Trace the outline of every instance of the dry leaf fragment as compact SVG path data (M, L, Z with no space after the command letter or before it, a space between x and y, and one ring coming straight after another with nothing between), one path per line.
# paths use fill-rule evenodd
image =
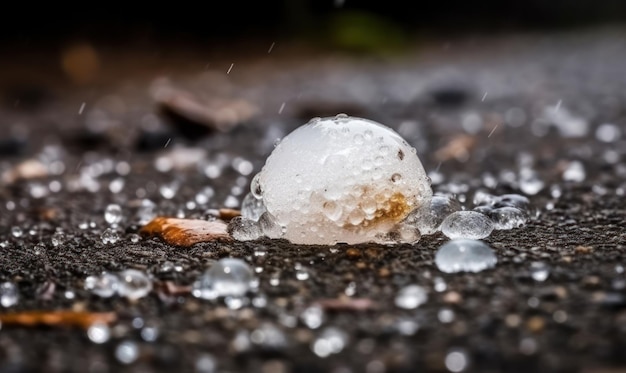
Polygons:
M365 311L374 309L377 307L376 303L372 299L366 298L333 298L329 299L323 299L315 302L325 310L336 311Z
M468 135L461 135L454 138L444 146L436 151L435 155L436 159L442 162L452 159L462 160L466 160L469 156L470 151L476 144L476 140L474 136Z
M167 84L158 84L153 91L153 96L156 101L165 111L171 115L202 126L208 129L214 129L223 132L227 132L239 124L248 120L258 114L259 110L257 106L243 99L230 99L232 100L219 99L203 100L190 92L175 88Z
M221 220L209 221L197 219L183 219L164 217L157 217L141 229L140 233L147 235L160 237L169 244L177 246L188 247L200 242L207 242L219 239L230 240L231 238L227 231L227 224Z
M117 321L117 315L112 312L98 312L55 310L57 311L26 311L0 314L0 322L4 325L33 326L43 325L52 326L76 326L86 328L95 323L102 323L109 324Z

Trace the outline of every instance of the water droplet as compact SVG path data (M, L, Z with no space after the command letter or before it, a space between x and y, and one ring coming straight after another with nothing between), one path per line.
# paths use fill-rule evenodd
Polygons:
M236 240L241 241L247 241L254 240L258 239L264 235L261 229L260 224L250 219L240 216L241 217L236 217L231 220L228 225L228 231L231 236Z
M536 174L531 174L519 179L519 187L522 192L528 195L535 195L541 191L544 188L545 184Z
M403 318L398 320L397 320L395 324L395 328L401 335L408 336L414 335L419 329L419 323L415 320L407 318Z
M615 142L620 139L621 135L621 131L619 127L614 124L607 123L600 125L597 129L595 134L597 139L602 142L609 143Z
M106 222L111 225L115 225L119 224L122 220L123 216L121 207L119 205L115 204L109 204L106 208L104 213L104 217Z
M11 235L16 238L22 237L23 233L23 231L20 227L16 226L12 226L14 227L11 227Z
M300 318L307 327L311 329L316 329L320 327L324 321L325 315L323 309L319 306L315 305L307 308L300 314Z
M131 341L124 341L117 346L115 350L115 356L120 363L128 365L136 361L139 356L139 347L135 342Z
M262 347L266 349L273 350L279 350L285 348L287 344L287 338L281 329L280 329L274 325L268 323L264 323L256 329L251 333L250 338L251 342Z
M475 211L457 211L445 218L441 225L441 231L448 237L452 239L458 239L462 238L473 239L479 239L487 237L490 235L494 228L494 223L485 215Z
M326 327L311 344L311 349L318 357L325 358L332 354L336 354L342 351L348 342L348 335L342 330L335 327Z
M453 310L449 308L444 308L440 309L437 316L440 322L443 323L451 323L455 318L455 314Z
M479 272L495 266L497 261L494 251L486 244L480 241L463 239L446 242L437 252L435 258L435 263L440 271L447 273L464 272Z
M546 263L542 262L532 262L530 265L530 272L531 276L535 281L542 282L546 280L549 276L550 272L550 268Z
M267 211L263 202L263 200L256 197L251 193L248 193L244 198L242 202L241 209L241 213L243 217L254 221L258 221L262 214Z
M207 353L203 353L196 359L195 364L195 373L213 373L217 372L217 362L213 355Z
M102 344L107 342L110 338L111 333L109 326L103 323L94 323L89 327L87 331L87 335L90 341L97 344Z
M413 225L417 228L422 235L428 235L436 233L440 228L441 224L447 216L462 209L461 204L455 199L449 196L439 195L434 195L431 200L427 202L419 208L415 210L406 218L405 223Z
M139 225L145 225L157 216L155 211L156 207L155 203L148 199L142 199L139 206L137 209L135 216Z
M158 328L154 326L146 326L144 327L143 327L140 333L142 339L147 342L152 342L156 341L159 336L160 332Z
M9 282L4 282L0 284L0 306L7 308L13 306L18 303L19 298L19 294L17 286L13 283Z
M51 242L52 246L57 247L62 244L65 240L65 235L61 232L55 232L52 236L51 238Z
M243 297L249 291L256 286L256 279L250 267L243 260L232 258L226 258L218 261L194 283L192 293L195 297L205 299L212 300L221 297Z
M418 285L409 285L399 290L395 298L395 305L400 308L407 309L414 309L425 303L428 299L428 295L426 289Z
M258 223L264 235L270 238L281 238L284 234L282 226L277 223L275 218L268 212L264 212L261 216Z
M125 297L131 300L136 300L144 297L149 294L152 289L152 283L148 276L144 272L133 269L128 269L119 273L120 282L119 283L118 292L120 296Z
M508 230L524 226L527 222L528 218L527 214L523 211L515 207L501 207L492 210L489 212L489 216L494 224L494 229L499 230Z
M467 354L464 350L458 349L454 349L449 352L446 356L444 362L447 369L451 372L461 372L467 369L469 364L469 360Z
M260 177L261 173L257 173L254 177L251 182L251 193L254 197L258 199L262 199L263 197L263 191L260 182Z
M114 274L107 272L105 272L98 276L88 276L85 280L84 286L85 290L89 291L98 296L106 298L110 297L116 294L118 290L120 285L120 281L118 277Z
M579 161L571 161L567 167L564 171L562 177L564 181L575 182L579 183L585 180L586 176L586 172L583 164Z
M107 228L101 235L101 240L103 244L114 244L118 242L120 238L119 234L118 233L115 229L111 228Z

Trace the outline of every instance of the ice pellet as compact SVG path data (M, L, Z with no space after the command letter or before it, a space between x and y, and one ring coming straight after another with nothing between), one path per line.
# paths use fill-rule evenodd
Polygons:
M313 119L287 136L277 145L259 174L252 180L251 191L254 196L261 199L278 228L262 230L269 238L285 238L296 244L334 244L339 242L352 243L376 241L376 237L389 232L413 210L423 205L432 195L429 181L415 150L393 130L374 121L342 115L334 117Z
M441 246L435 256L435 263L439 270L446 273L467 272L479 272L495 266L497 262L497 258L494 252L488 245L481 241L464 239L450 241Z
M243 260L232 258L226 258L218 261L193 284L192 294L198 298L213 300L220 297L244 297L248 291L256 285L256 280L250 267Z
M494 228L494 224L491 219L483 214L475 211L458 211L449 215L441 224L441 231L448 237L452 239L459 239L463 238L470 239L479 239L487 237L490 235Z

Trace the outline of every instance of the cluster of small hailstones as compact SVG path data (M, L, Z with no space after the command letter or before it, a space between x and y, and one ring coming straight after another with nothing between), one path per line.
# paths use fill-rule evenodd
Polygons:
M118 295L131 300L136 300L145 297L152 289L152 282L148 275L141 271L133 269L128 269L117 273L104 272L99 275L86 277L84 285L85 289L98 296L106 298Z

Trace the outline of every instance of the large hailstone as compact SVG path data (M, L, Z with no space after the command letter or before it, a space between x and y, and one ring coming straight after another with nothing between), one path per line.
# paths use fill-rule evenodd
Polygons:
M374 242L414 242L419 240L419 231L414 227L401 223L409 213L428 201L432 195L429 180L414 148L390 128L370 120L342 115L334 117L316 118L292 132L279 143L268 158L261 172L254 178L251 188L254 195L263 201L267 211L259 222L265 235L271 238L284 238L296 244L322 244Z

